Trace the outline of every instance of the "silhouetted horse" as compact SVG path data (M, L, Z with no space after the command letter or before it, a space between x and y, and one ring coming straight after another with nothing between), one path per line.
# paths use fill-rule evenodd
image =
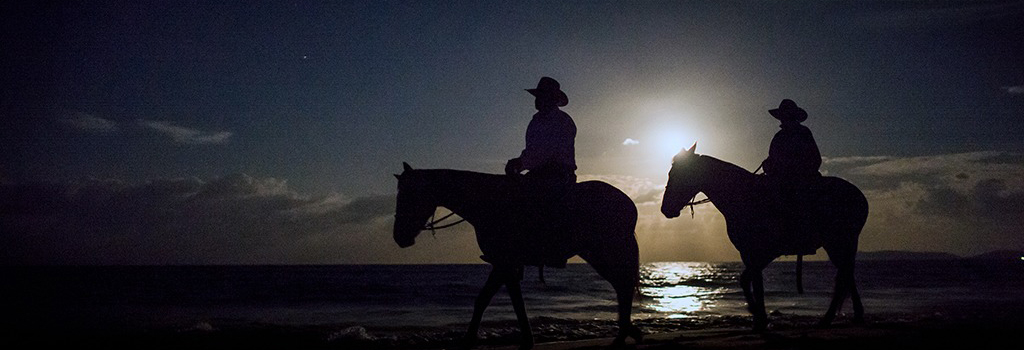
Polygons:
M754 316L754 330L764 330L768 324L768 317L765 311L762 270L777 257L786 254L786 235L782 230L776 201L769 197L764 178L735 165L707 156L695 154L695 145L688 150L684 150L674 158L662 204L662 213L670 219L679 216L681 209L690 204L697 193L703 192L723 215L726 221L728 236L739 252L745 267L740 279L749 310ZM822 177L818 184L815 198L810 198L808 227L819 239L818 248L824 247L832 263L838 270L830 307L819 324L823 326L831 324L847 295L853 300L854 322L863 322L863 307L854 280L854 268L859 235L868 215L868 204L861 191L845 180L834 177Z
M512 301L522 335L521 349L532 348L533 340L519 284L526 261L522 258L542 240L532 231L550 224L542 221L549 216L537 211L537 204L523 198L523 177L443 169L415 170L403 162L404 170L399 179L394 231L394 239L401 248L411 246L439 205L447 208L474 226L479 247L493 267L482 290L476 299L473 316L463 345L470 348L475 344L483 312L498 289L505 285ZM637 219L637 209L631 199L615 187L600 181L586 181L574 185L565 198L567 236L558 240L558 249L564 259L577 255L587 261L599 275L609 281L616 292L619 330L613 344L621 346L629 335L639 342L643 335L631 322L633 294L638 282L639 269L638 248L634 232Z

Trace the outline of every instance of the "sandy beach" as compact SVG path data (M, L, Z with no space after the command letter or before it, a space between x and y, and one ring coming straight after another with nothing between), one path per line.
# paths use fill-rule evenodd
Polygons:
M951 320L944 317L910 320L869 321L864 324L851 324L846 319L828 328L818 327L807 318L797 323L773 324L768 331L757 333L748 328L733 326L715 326L678 330L667 329L655 330L645 326L646 337L637 345L630 338L622 349L632 350L717 349L742 350L767 349L889 349L898 350L925 349L1020 349L1024 327L1019 309L1008 308L1002 317L994 318L989 315L977 318ZM456 349L455 345L462 332L449 333L447 340L435 339L429 343L399 345L353 339L325 341L323 333L310 329L293 329L289 331L255 331L211 333L144 334L126 335L115 338L91 338L83 334L71 337L53 334L36 334L25 338L15 337L4 342L17 348L50 345L62 347L88 345L109 349L264 349L268 350L289 349L302 350L325 349L406 350L441 350ZM547 338L541 332L535 335L535 350L586 350L611 349L612 337L606 336L558 340ZM513 334L495 339L485 339L475 348L481 350L518 350L517 336Z
M2 344L10 348L83 347L160 350L203 349L289 349L430 350L451 349L464 334L477 284L457 282L480 270L479 266L398 266L326 267L255 267L87 268L7 270L12 285L31 286L3 300L9 315L1 323ZM826 264L808 264L808 293L803 295L791 291L785 278L791 266L781 266L769 271L773 284L769 310L772 325L762 334L751 331L751 318L743 307L742 293L733 287L737 267L729 264L665 265L687 271L707 271L663 285L652 282L651 295L638 300L633 322L647 335L639 345L628 341L628 349L1019 349L1024 326L1020 265L932 261L917 263L864 262L861 267L864 278L865 324L852 324L848 305L829 329L815 326L826 305L831 271ZM531 327L538 350L608 349L616 330L606 284L582 265L549 275L548 285L529 284ZM482 324L478 349L517 349L519 331L506 296L498 297ZM384 280L362 279L363 270L396 277ZM247 298L239 298L239 291L261 291ZM696 309L658 311L664 306ZM899 277L913 274L919 278L910 280ZM269 290L281 290L278 294L263 294ZM121 284L108 283L116 276ZM665 294L678 289L681 295Z
M671 349L729 349L733 350L756 349L1021 349L1021 328L1019 323L1013 326L1005 324L986 325L973 323L955 324L906 323L856 325L848 324L824 328L813 327L772 330L761 333L755 333L748 329L732 328L678 331L649 334L641 344L627 343L626 349L666 350ZM612 338L601 338L584 340L541 343L534 346L535 350L585 350L608 349ZM502 346L481 346L477 349L496 350L508 350L517 349L516 345Z

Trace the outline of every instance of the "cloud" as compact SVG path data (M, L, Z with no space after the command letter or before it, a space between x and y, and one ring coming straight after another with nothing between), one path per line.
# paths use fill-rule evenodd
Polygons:
M891 157L885 156L861 156L839 157L832 157L822 156L823 164L852 164L875 163L891 159Z
M1020 172L1024 162L1024 154L990 151L929 156L881 158L877 161L857 166L848 170L849 173L867 176L889 177L908 176L920 177L924 176L948 178L960 174L979 176L997 176L1002 177Z
M74 112L59 121L66 126L76 130L87 132L102 133L117 131L119 128L116 122L81 112Z
M172 139L175 143L189 145L220 144L227 143L232 136L232 132L223 131L217 132L207 132L175 125L168 121L138 120L137 125L143 128L155 131ZM119 131L120 127L117 122L81 112L73 112L58 120L65 126L74 130L93 133L107 133Z
M925 197L936 199L937 204L948 201L951 205L964 204L956 198L971 198L991 202L998 202L1003 198L1013 198L1019 193L1024 193L1024 154L989 151L925 156L882 159L876 163L862 164L842 171L850 176L867 183L883 182L894 183L913 183L927 190ZM875 189L884 189L882 185Z
M660 204L661 198L664 192L665 183L656 183L648 178L623 175L610 175L582 174L578 176L578 182L589 181L599 181L607 183L615 187L621 191L633 201L637 206Z
M986 151L913 157L882 157L870 162L871 157L862 157L863 162L836 162L828 164L829 172L846 178L860 187L868 198L871 208L868 225L862 238L862 249L869 250L891 249L944 251L964 255L976 254L998 249L1024 249L1024 235L1019 234L1024 218L1024 154L1008 152Z
M631 197L634 203L638 205L651 204L656 204L660 205L663 196L665 192L664 188L653 188L646 192L647 193L642 193L633 197Z
M178 126L166 121L138 120L140 126L156 131L169 137L176 143L188 145L221 144L227 143L229 139L234 133L225 131L217 132L206 132L194 129Z
M664 184L657 184L646 178L623 175L608 175L582 174L578 176L578 181L601 181L609 184L619 189L638 204L649 202L653 200L652 196L659 195L664 189ZM660 201L660 197L656 200Z
M640 144L640 141L630 138L626 138L623 142L622 144L626 146L636 145Z
M272 178L255 178L241 173L205 181L195 178L157 179L137 185L109 179L97 179L60 183L9 183L0 185L0 244L5 247L0 253L0 264L258 264L371 262L388 256L374 252L394 249L389 227L394 209L394 196L376 196L349 198L336 194L317 196L302 195L289 188L286 181Z
M114 179L93 179L55 183L24 183L9 181L0 183L0 256L0 264L326 264L349 263L450 263L480 262L473 227L469 223L438 231L436 236L421 234L415 246L400 250L391 238L395 201L394 194L351 197L335 193L312 195L298 192L283 179L234 174L206 180L195 178L154 179L143 183L130 183ZM829 171L858 185L870 202L870 216L860 239L861 251L886 250L944 251L967 256L996 249L1024 249L1020 228L1024 220L1024 154L1005 152L973 152L915 157L843 157L825 164ZM580 181L601 180L620 189L635 202L639 216L636 231L643 261L731 261L739 258L727 235L725 219L714 204L695 206L692 218L688 212L676 219L666 219L659 210L664 181L632 176L580 174Z
M1003 90L1008 91L1006 92L1010 94L1017 95L1024 94L1024 85L1020 85L1016 86L1006 86L1002 88Z

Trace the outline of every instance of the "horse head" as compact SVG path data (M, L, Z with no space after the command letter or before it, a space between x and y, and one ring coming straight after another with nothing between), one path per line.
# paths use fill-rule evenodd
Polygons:
M668 218L674 218L679 216L681 211L700 191L701 180L696 171L697 165L696 163L700 156L695 153L696 143L688 149L684 149L678 154L673 159L668 181L663 197L661 211Z
M394 176L398 179L398 189L393 236L395 241L400 247L405 248L413 245L417 236L424 228L428 220L436 210L437 206L429 192L427 183L421 172L412 169L408 164L403 162L404 170L402 174Z

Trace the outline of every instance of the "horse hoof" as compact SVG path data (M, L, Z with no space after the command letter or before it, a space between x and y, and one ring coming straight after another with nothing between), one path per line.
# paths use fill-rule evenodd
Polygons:
M644 334L639 328L635 326L630 326L629 336L634 339L636 344L640 344L643 340Z
M759 333L767 331L769 327L769 322L766 320L755 320L754 324L753 325L753 330L755 333Z
M477 338L469 337L465 337L459 341L456 347L456 349L461 350L469 350L475 348L476 345L478 340Z
M614 339L610 347L613 348L622 348L626 347L626 339L632 337L637 345L642 342L644 334L638 327L631 325L627 327L620 328L620 330Z

